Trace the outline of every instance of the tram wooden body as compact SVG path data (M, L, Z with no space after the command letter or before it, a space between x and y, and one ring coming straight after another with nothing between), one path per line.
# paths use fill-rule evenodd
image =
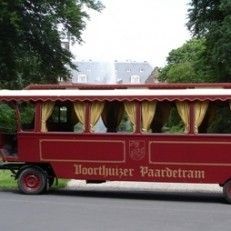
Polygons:
M76 85L33 85L23 90L0 90L0 101L4 103L10 103L14 109L17 120L17 132L13 134L6 134L0 131L0 153L2 160L0 168L11 170L17 179L20 191L27 194L37 194L45 191L52 185L55 178L80 179L88 182L123 181L168 182L218 184L223 187L224 195L229 203L231 199L231 133L211 133L199 132L202 122L198 123L198 114L204 113L203 120L206 113L200 108L203 112L195 111L195 104L202 105L224 104L229 107L231 99L231 84L167 84L145 85L109 85L105 86L93 85ZM107 124L106 131L102 132L93 131L92 120L98 121L103 112L107 115L107 123L111 122L109 118L116 114L115 108L125 103L133 106L128 110L133 114L130 118L132 126L132 131L118 131L115 125L113 129ZM159 112L159 120L165 116L158 109L158 105L163 105L162 110L177 103L180 109L185 131L173 133L156 131L149 126L155 127L155 117ZM44 118L44 111L43 104L52 104L53 109L46 109L52 111L56 105L62 109L65 105L67 118L63 123L59 121L59 128L55 129L54 122L49 122L49 118ZM34 104L34 116L32 129L23 129L21 122L18 105L23 102ZM68 118L73 118L74 105L76 102L82 105L80 109L83 113L74 115L84 128L80 133L73 130L74 122L69 123ZM100 110L93 120L91 116L93 104L100 104L96 111ZM14 153L7 152L6 144L15 146ZM157 105L149 117L146 109L153 108L152 101ZM68 117L70 107L72 111Z

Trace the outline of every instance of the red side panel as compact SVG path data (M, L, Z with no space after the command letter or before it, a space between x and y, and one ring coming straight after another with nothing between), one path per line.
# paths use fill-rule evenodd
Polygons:
M105 162L125 163L125 142L121 141L99 140L86 140L74 139L70 140L60 139L40 139L40 148L41 160L46 161L64 161L64 162L68 161L89 162L102 162L107 163Z
M19 146L19 161L31 162L48 163L52 166L57 176L61 178L75 179L104 180L154 181L163 182L183 182L206 183L224 183L227 179L231 178L231 136L226 135L222 136L210 135L173 135L155 134L151 135L139 134L135 135L131 134L85 134L63 133L21 133L18 140Z
M203 141L180 141L177 140L173 141L152 141L149 143L150 147L150 162L154 164L177 163L188 164L192 165L193 164L202 164L200 165L209 164L226 164L230 162L230 158L231 142L223 142L217 141L219 142Z

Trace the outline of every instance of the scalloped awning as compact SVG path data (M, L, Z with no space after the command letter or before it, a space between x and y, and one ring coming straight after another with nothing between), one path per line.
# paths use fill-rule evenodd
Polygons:
M208 100L211 101L220 100L222 101L231 100L231 89L218 88L210 89L212 88L178 89L139 89L95 89L91 90L79 89L52 89L30 90L27 89L23 90L0 90L0 101L31 101L35 102L40 101L44 102L47 101L110 101L116 100L121 101L145 101L143 100L152 101L154 100L161 101L165 100L170 101L193 101L197 100L202 101Z

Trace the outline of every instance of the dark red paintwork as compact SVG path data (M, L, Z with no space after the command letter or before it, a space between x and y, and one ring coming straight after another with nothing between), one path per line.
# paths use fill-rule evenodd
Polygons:
M31 162L37 162L50 163L57 177L74 179L113 180L146 181L173 182L217 183L222 184L231 177L231 157L230 153L231 147L231 136L227 135L169 135L119 134L84 134L62 133L51 133L47 134L37 133L19 133L18 138L19 148L18 161ZM101 168L123 169L123 171L132 171L132 174L111 174L109 177L104 174L93 174L91 168ZM141 175L141 166L146 167L151 170L162 170L159 177L157 172L154 176L146 174ZM89 174L81 172L77 174L76 165L89 169ZM171 171L182 171L181 175L167 174L168 169ZM203 171L204 176L193 176L194 171ZM183 175L183 170L192 171L192 176L187 176Z
M137 124L135 133L106 133L102 134L90 133L89 123L84 134L70 132L53 132L41 133L41 101L54 100L68 100L72 101L76 99L71 97L62 99L59 96L51 98L33 98L29 99L36 102L36 107L35 130L31 132L18 131L17 137L18 145L18 152L16 161L25 163L38 164L44 163L50 165L58 178L97 180L113 180L136 181L163 182L216 183L221 185L231 178L231 134L226 135L222 134L194 134L193 129L193 120L192 116L190 117L190 129L189 134L154 134L141 133L140 119L141 115L140 106L137 110ZM191 102L195 100L227 100L229 96L209 96L193 96L186 98L184 96L168 98L160 96L156 98L160 101L165 100L186 100ZM192 88L196 86L218 87L231 88L231 84L200 85L196 84L190 84L175 85L161 84L158 88ZM27 89L48 89L53 87L49 85L41 87L42 86L31 86ZM113 100L134 100L134 98L116 98L116 96L106 98L108 101ZM64 89L79 86L69 85L55 86L52 88ZM97 99L89 96L77 100L90 102ZM137 106L144 98L136 96ZM87 117L86 121L89 121L89 109L87 106ZM4 100L21 100L13 97ZM126 88L127 86L118 85L117 88ZM81 87L90 89L90 86L81 85ZM153 100L153 97L145 97L149 100ZM12 161L11 157L7 157L7 161ZM104 97L99 97L98 100L104 100ZM191 115L193 111L191 106L190 111ZM111 87L105 86L104 90ZM151 87L157 88L156 84Z

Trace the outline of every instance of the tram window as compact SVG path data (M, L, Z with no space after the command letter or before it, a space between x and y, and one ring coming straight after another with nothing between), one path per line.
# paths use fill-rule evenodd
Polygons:
M163 126L162 131L166 133L183 133L185 129L184 130L184 126L183 122L180 117L176 107L172 107L170 113L167 123Z
M30 131L34 129L35 115L35 106L34 104L25 102L26 103L22 103L19 105L19 109L21 121L21 129L25 131Z
M74 123L73 130L74 132L79 133L83 133L85 131L85 127L86 111L86 104L82 102L75 102L72 104L72 108L71 117Z
M92 133L102 133L106 132L106 128L103 121L102 116L103 111L104 111L105 104L106 103L102 102L95 101L94 103L93 101L90 107L90 128Z
M0 129L1 133L13 134L16 133L17 122L16 121L16 116L14 108L12 106L5 103L0 103Z
M135 102L125 102L124 104L124 108L122 116L122 119L120 123L118 128L118 132L127 132L132 133L130 132L135 132L136 113L136 106Z
M1 103L0 104L0 144L1 148L0 149L0 153L6 156L10 155L16 155L17 153L17 140L16 136L17 126L16 112L15 108L13 104Z
M224 134L231 133L231 111L230 107L229 102L228 102L214 101L216 102L211 102L209 103L205 114L202 122L198 129L198 133L211 133Z
M56 104L52 106L52 103L50 106L51 110L51 114L47 120L46 124L48 132L49 131L60 131L64 132L67 131L69 132L74 130L74 126L76 119L76 117L73 110L74 110L73 107L72 103L66 102L56 102Z
M106 132L112 133L121 132L133 132L135 127L131 121L132 118L134 122L135 120L135 103L131 103L129 102L125 103L117 101L114 101L110 102L93 102L91 106L91 111L90 122L91 132L103 133Z
M74 132L79 133L83 133L84 131L84 125L82 123L78 122L74 125L73 131L74 129Z
M187 131L188 126L183 123L182 119L179 114L179 109L180 105L178 102L178 109L176 105L176 102L173 103L169 102L158 102L156 106L156 109L154 118L150 126L150 130L154 133L183 133Z
M125 111L121 122L122 123L120 123L118 128L118 132L129 132L129 133L134 131L134 126L128 116L126 112Z
M106 133L107 129L105 126L101 116L100 116L99 120L97 122L94 126L95 127L91 128L91 132L100 133Z
M124 110L124 106L122 102L117 101L114 101L110 102L105 102L104 105L104 109L101 116L103 122L105 127L106 127L106 132L115 133L119 131L119 126L121 122L123 116Z
M67 121L67 107L65 106L57 106L59 105L55 106L54 110L51 116L51 120L56 123L66 123Z

